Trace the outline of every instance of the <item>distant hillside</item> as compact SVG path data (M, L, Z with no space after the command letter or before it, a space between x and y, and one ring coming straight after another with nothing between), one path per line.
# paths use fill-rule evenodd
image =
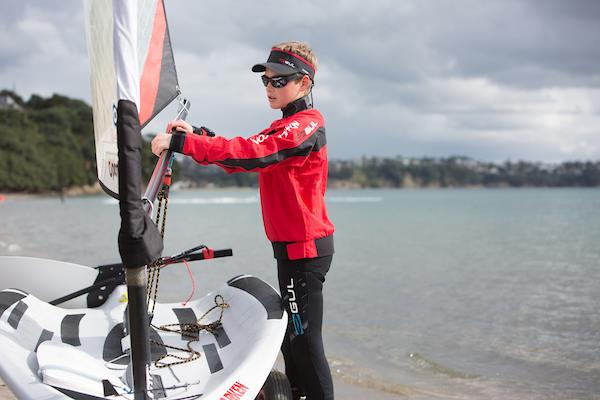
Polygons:
M57 95L47 99L34 95L26 102L13 92L1 91L0 95L11 96L20 107L0 109L0 187L2 191L34 192L54 190L59 190L66 187L90 184L95 183L94 147L91 108L84 102Z
M464 157L434 158L406 158L400 157L390 158L365 157L359 160L349 161L338 160L329 162L329 180L335 185L376 188L381 187L471 187L475 186L490 187L595 187L600 186L600 161L593 162L587 161L566 162L559 164L549 164L523 161L513 162L508 161L501 164L477 161Z
M91 107L84 102L56 94L46 99L34 94L28 101L24 101L18 94L3 89L0 93L0 113L0 192L20 192L37 193L95 184L97 180L94 139ZM148 145L144 147L144 173L147 177L151 172L155 161Z
M84 102L56 94L47 99L34 94L26 101L12 91L2 90L0 94L0 192L22 192L35 193L60 190L96 183L96 166L91 107ZM600 161L577 161L558 164L546 164L522 161L499 164L477 161L463 157L435 158L406 158L398 156L394 158L364 157L358 160L329 160L329 184L334 187L369 188L389 187L393 188L412 187L466 187L478 186L491 187L600 187ZM188 158L184 158L174 169L174 179L200 186L258 186L257 174L227 174L216 166L200 167ZM143 154L143 172L146 180L152 172L156 159L146 144Z

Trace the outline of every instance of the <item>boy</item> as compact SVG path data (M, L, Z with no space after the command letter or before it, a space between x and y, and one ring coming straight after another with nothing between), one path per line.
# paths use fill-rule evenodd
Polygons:
M270 107L282 111L283 117L275 121L265 130L249 138L238 137L231 139L204 136L205 130L195 128L183 121L173 121L168 124L167 131L178 130L186 133L158 134L152 142L152 151L157 156L167 148L188 155L202 165L215 164L229 172L258 172L261 204L266 235L271 242L277 262L279 286L287 308L289 318L287 331L282 346L286 371L296 399L306 395L308 400L333 399L333 383L324 351L321 333L323 310L322 286L332 261L334 228L327 215L324 199L327 182L327 151L323 116L311 104L317 59L308 45L300 42L287 42L274 45L266 63L257 64L252 67L252 72L265 72L261 77Z

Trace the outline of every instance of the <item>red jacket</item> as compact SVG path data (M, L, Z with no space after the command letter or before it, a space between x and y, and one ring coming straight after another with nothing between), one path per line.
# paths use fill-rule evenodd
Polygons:
M258 172L261 204L266 235L273 244L275 258L292 259L311 258L333 254L333 237L334 227L328 218L324 199L327 183L328 163L324 119L319 111L308 107L305 97L288 105L283 111L283 118L275 121L265 130L249 138L237 137L230 139L189 134L174 134L170 148L188 155L201 164L216 164L230 173L241 172Z

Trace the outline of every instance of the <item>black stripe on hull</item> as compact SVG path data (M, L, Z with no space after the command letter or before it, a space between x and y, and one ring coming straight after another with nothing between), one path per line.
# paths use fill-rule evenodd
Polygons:
M215 331L214 335L220 348L224 348L225 347L231 343L231 341L226 332L223 326L222 325Z
M180 325L196 323L197 319L195 312L190 308L174 308L173 311L176 316L178 321ZM186 332L185 335L182 331L181 338L183 340L189 340L190 338L197 339L199 338L199 334L198 330L193 332Z
M166 394L162 380L162 379L160 375L151 375L151 385L152 389L151 389L153 396L154 399L166 398Z
M120 365L127 365L130 359L129 354L123 351L122 346L122 340L125 336L124 327L123 323L119 323L112 328L106 337L103 347L103 353L102 357L104 361L111 362ZM167 354L167 349L163 346L164 342L158 333L154 328L150 328L150 337L151 343L150 347L151 355L151 360L155 361Z
M0 292L0 318L4 312L14 304L27 296L27 294L20 292L7 291Z
M192 324L197 322L197 317L193 309L189 308L177 308L173 310L177 318L180 325L187 324ZM232 343L226 332L222 325L214 332L214 336L220 349ZM190 332L186 334L182 333L181 338L182 340L197 339L199 338L199 332L195 331L196 332Z
M216 347L213 343L208 345L204 345L203 348L204 354L208 364L211 374L219 371L223 369L223 365Z
M15 306L8 319L8 324L16 330L21 319L24 314L28 308L28 305L22 301L19 301L16 306Z
M57 387L52 387L63 394L68 397L77 400L103 400L106 398L102 397L98 397L83 393Z
M128 364L129 360L129 357L120 357L125 354L122 349L121 340L125 337L123 323L119 323L112 328L106 337L103 348L103 360L108 362L111 361L117 364L124 365Z
M52 338L54 334L52 331L47 331L49 330L44 329L40 335L40 336L36 345L35 348L34 352L37 352L37 350L40 344L46 341L50 341Z
M85 314L75 314L71 315L66 315L63 319L61 323L61 339L63 343L69 344L75 346L80 346L81 344L79 333L79 327L81 320Z
M154 328L150 328L149 334L151 342L150 348L151 356L151 361L156 361L161 358L167 355L167 350L164 346L164 343L158 332Z
M233 287L240 289L248 293L257 299L264 307L267 313L267 319L279 319L283 318L284 311L280 295L270 286L262 280L252 276L248 276L237 279L229 280L228 284Z
M118 393L114 387L109 381L105 379L106 380L102 380L103 388L103 393L105 397L110 396L116 396L119 394Z

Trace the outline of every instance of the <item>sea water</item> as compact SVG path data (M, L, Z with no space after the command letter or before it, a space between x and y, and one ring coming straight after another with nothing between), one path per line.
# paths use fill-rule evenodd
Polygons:
M600 191L596 189L427 189L423 190L329 190L327 200L329 214L336 227L335 241L336 253L325 286L324 339L334 376L347 382L399 396L420 399L600 399ZM276 286L276 269L269 243L265 239L257 190L237 190L200 190L172 192L168 208L164 254L173 254L202 243L214 248L233 248L234 257L190 264L196 287L195 297L216 289L228 279L242 273L253 274ZM0 204L0 255L22 255L56 259L93 266L118 261L117 234L119 227L118 204L105 195L74 198L33 197L11 198ZM183 301L192 291L192 282L184 265L175 265L162 272L159 301Z

